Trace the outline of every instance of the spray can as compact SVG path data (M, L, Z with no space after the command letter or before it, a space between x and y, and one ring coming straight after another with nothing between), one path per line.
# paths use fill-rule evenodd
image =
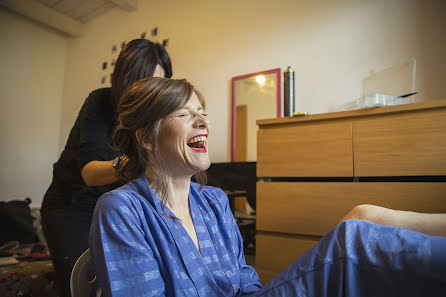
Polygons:
M294 71L289 65L284 71L284 117L292 117L295 110L294 102L295 92L295 86Z

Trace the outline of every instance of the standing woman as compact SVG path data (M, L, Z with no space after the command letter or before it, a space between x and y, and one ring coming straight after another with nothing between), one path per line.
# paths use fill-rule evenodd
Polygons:
M60 296L70 296L69 280L72 268L76 260L88 247L88 237L92 216L97 199L104 193L120 186L116 174L116 169L126 162L126 158L118 155L112 148L112 136L117 125L116 116L116 109L123 91L136 81L151 76L171 78L172 74L172 68L170 58L162 45L143 39L136 39L128 43L122 50L116 62L112 77L111 88L98 89L90 93L83 105L69 136L66 146L59 159L54 165L52 182L44 197L41 209L42 222L44 234L47 241L58 279L60 288Z

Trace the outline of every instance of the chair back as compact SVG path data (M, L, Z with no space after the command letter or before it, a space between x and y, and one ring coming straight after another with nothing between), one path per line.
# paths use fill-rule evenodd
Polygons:
M96 281L95 266L89 250L88 248L78 259L75 264L72 271L70 281L70 289L72 297L101 297L101 288L96 285Z

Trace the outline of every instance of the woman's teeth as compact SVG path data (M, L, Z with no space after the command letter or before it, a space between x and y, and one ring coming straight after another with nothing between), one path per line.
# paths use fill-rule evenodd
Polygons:
M188 143L188 144L191 143L197 142L201 141L202 142L206 141L206 136L198 136L196 137L195 137L189 140Z
M198 148L204 148L204 145L207 138L206 136L196 136L198 137L194 137L188 141L187 145L191 147Z

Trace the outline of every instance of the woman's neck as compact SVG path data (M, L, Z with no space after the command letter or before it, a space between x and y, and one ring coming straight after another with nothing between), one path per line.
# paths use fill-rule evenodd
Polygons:
M183 226L183 227L189 235L198 251L201 253L197 235L196 232L189 203L189 199L190 183L191 176L180 177L176 176L167 176L168 184L167 182L166 196L167 194L166 206L168 207ZM147 178L150 186L157 194L159 198L160 196L158 192L153 186L155 183L155 178L153 175L153 171L151 171L149 167L145 172Z
M191 177L183 176L185 177L171 176L167 176L167 181L166 197L167 195L166 204L167 206L176 216L181 217L185 215L189 214L189 199L190 183ZM155 183L155 178L153 175L153 171L149 168L145 170L145 174L151 187L160 198L160 193L158 188L153 186Z

